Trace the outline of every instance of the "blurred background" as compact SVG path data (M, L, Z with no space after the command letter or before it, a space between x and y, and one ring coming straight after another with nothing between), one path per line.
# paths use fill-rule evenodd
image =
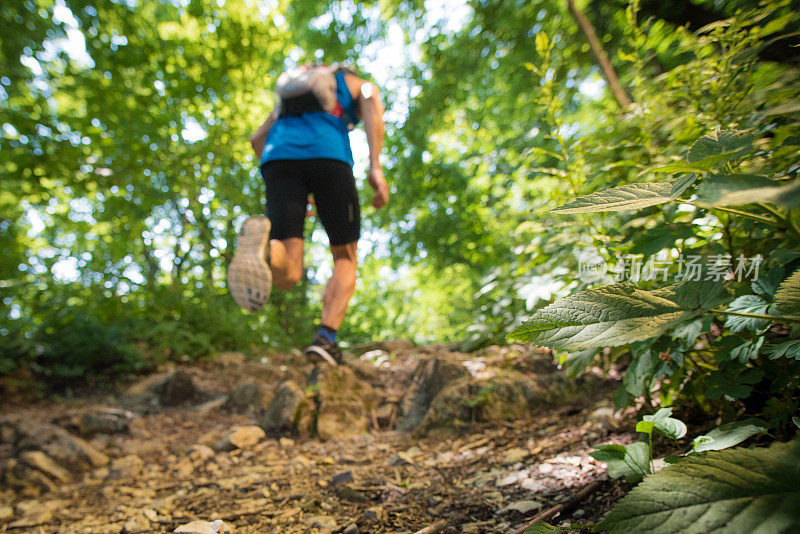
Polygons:
M797 49L791 40L770 40L775 33L798 30L798 2L582 0L574 4L591 22L632 103L624 107L610 90L567 1L456 0L304 1L194 0L5 0L0 11L0 364L6 385L38 376L57 386L104 380L165 362L203 359L217 351L240 350L256 354L302 346L311 337L330 263L325 234L312 216L307 223L306 279L292 292L274 291L266 310L253 315L240 310L226 293L225 276L239 226L246 216L264 212L263 184L248 139L274 106L273 82L285 67L309 61L346 62L381 88L386 107L387 140L383 158L391 192L389 205L380 211L365 206L359 283L341 337L350 343L401 338L419 342L459 342L464 351L502 341L509 329L542 305L586 285L577 272L581 253L612 259L621 252L654 255L680 240L683 251L715 252L720 234L713 221L690 232L691 210L656 207L644 212L555 217L538 213L581 194L641 179L641 171L681 156L698 137L718 127L783 132L783 124L765 111L797 102ZM365 136L358 130L351 135L356 156L355 172L367 205ZM750 29L747 8L762 14L757 33Z

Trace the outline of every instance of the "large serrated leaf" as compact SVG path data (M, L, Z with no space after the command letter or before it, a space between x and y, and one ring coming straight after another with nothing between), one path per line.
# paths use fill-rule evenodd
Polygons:
M791 209L800 206L800 181L796 181L786 184L786 183L761 187L754 187L738 191L733 191L721 195L713 204L719 206L732 206L767 202L780 205Z
M776 185L774 181L764 176L749 174L731 174L729 175L713 175L703 180L698 189L698 201L719 206L740 205L752 203L750 191L757 188L772 187Z
M689 456L683 461L651 475L624 497L602 522L597 525L596 530L606 529L613 533L647 532L653 534L694 533L790 533L800 531L800 439L787 444L777 443L768 448L711 451Z
M650 472L650 448L647 442L638 441L626 446L620 445L605 445L588 454L598 461L607 463L608 473L610 478L624 477L627 482L637 482Z
M668 182L648 183L633 183L589 194L578 198L573 201L549 211L563 214L580 213L587 213L639 209L671 201L677 197L697 179L693 173Z
M800 270L797 270L779 285L778 289L775 294L774 301L779 311L788 315L800 315Z
M692 163L699 162L707 158L715 156L725 156L721 161L729 161L745 155L752 149L753 145L754 136L737 130L718 130L703 136L694 143L687 154L687 162Z
M767 426L762 420L755 418L750 418L726 424L709 431L706 435L698 436L693 442L693 452L699 452L714 450L720 450L735 446L752 436L766 430Z
M630 283L615 284L576 293L554 303L538 311L525 323L510 333L508 339L532 343L570 352L602 347L613 347L657 336L669 327L687 319L718 303L722 284L708 281L686 281L652 291L639 290Z

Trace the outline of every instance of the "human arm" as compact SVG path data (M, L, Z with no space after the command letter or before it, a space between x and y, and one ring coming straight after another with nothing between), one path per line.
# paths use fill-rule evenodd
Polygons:
M278 120L278 112L276 108L270 114L263 124L251 135L250 140L251 145L256 155L258 160L260 160L262 155L265 143L269 132L272 126Z
M348 72L344 75L346 83L355 102L356 111L359 117L364 123L369 151L369 161L368 182L375 192L372 202L373 207L379 208L385 205L388 200L389 189L383 173L379 158L383 143L385 133L384 124L382 117L384 110L377 87L370 82L363 80Z

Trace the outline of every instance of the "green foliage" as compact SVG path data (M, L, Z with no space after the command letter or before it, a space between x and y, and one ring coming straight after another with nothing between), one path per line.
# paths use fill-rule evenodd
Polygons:
M464 405L468 408L473 409L477 407L485 405L491 402L493 397L492 393L494 388L490 385L491 386L482 386L478 393L464 401Z
M689 174L684 177L665 183L634 183L586 195L550 211L556 213L568 214L575 213L591 213L607 211L615 211L635 209L640 209L674 200L682 194L695 180L694 174Z
M651 459L650 447L647 442L638 441L630 445L625 446L619 445L603 445L590 454L594 459L608 464L609 477L614 478L624 477L627 482L632 483L640 480L651 471L650 465Z
M781 283L774 296L776 308L783 313L790 315L796 315L800 314L800 270L798 270Z
M591 347L604 346L612 347L655 337L671 327L709 309L720 302L721 285L704 281L689 280L653 291L641 290L629 283L616 284L588 290L569 296L538 311L532 318L509 334L508 339L548 346L560 350L585 350Z
M671 417L672 408L662 408L652 415L644 415L635 427L641 439L629 445L602 445L589 454L596 460L607 463L609 478L623 478L629 483L640 482L645 476L654 472L653 445L653 433L678 441L687 434L687 426L681 420ZM691 450L684 455L678 454L669 455L663 459L668 465L682 462L685 457L693 453L711 450L720 450L734 446L751 437L766 430L766 424L759 419L751 418L720 426L694 439Z
M789 443L775 443L768 448L739 449L698 453L647 478L622 499L596 529L619 533L642 531L657 533L690 532L742 532L756 529L765 532L792 532L800 528L800 512L796 505L800 497L797 481L800 477L800 439Z
M704 435L696 437L693 441L692 450L695 452L701 452L711 450L720 450L732 447L757 434L767 430L766 424L762 421L756 418L750 418L745 420L737 421L723 425L712 430Z
M95 377L99 375L109 375L113 377L140 370L145 366L144 360L130 343L125 329L117 325L104 324L95 318L87 315L78 308L65 308L47 318L39 328L33 341L41 353L31 359L30 364L33 370L47 378L49 383L56 387L87 385L79 380L84 377Z
M525 530L523 534L540 534L557 533L562 530L543 521L538 521L532 525Z

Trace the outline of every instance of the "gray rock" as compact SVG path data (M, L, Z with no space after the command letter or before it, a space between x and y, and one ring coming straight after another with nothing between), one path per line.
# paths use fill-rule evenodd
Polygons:
M309 407L305 394L292 380L286 380L279 385L269 407L260 419L260 425L270 437L278 437L282 434L295 433L299 430L295 425L301 419L303 412L307 412Z
M403 413L403 417L398 425L398 429L404 431L411 431L418 427L425 417L435 397L449 384L461 378L468 376L468 372L463 365L438 358L430 358L420 362L415 373L415 378L403 399L401 405Z
M498 514L502 514L514 511L518 512L524 515L539 509L543 506L541 502L533 500L522 500L520 501L516 501L497 511Z
M161 403L165 406L176 406L184 403L190 400L195 396L196 390L192 377L187 371L179 368L169 377L160 396Z
M316 366L309 377L308 387L316 391L316 434L321 440L338 439L349 437L367 432L369 410L375 405L376 397L372 387L366 382L359 379L352 370L347 367Z
M226 395L222 395L207 401L195 407L195 410L203 414L217 410L227 405L229 401L229 397Z
M150 375L128 387L121 399L123 404L133 409L141 411L152 411L161 406L174 406L182 404L195 398L198 393L191 375L185 370L180 368L172 372L168 372Z
M70 480L70 475L68 471L58 464L51 458L41 451L24 451L19 456L20 461L30 467L34 468L43 473L52 479L61 482L66 482Z
M502 459L502 463L505 465L512 465L520 462L530 454L527 450L521 448L515 447L505 452Z
M514 420L525 417L533 406L549 402L547 393L530 378L518 372L510 370L494 369L490 375L480 378L464 377L447 386L435 397L423 420L413 432L417 435L450 435L462 432L474 421L485 422L497 422L507 420Z
M106 408L95 412L82 414L77 422L77 429L80 434L87 437L91 437L97 434L114 434L128 432L129 424L136 416L130 411L110 408Z
M40 471L27 465L22 463L15 458L11 458L6 461L3 471L3 481L5 486L12 488L26 495L38 495L43 492L52 491L56 489L54 482Z
M122 479L132 479L138 477L142 472L144 467L144 463L142 459L135 455L130 455L114 459L109 467L109 471L107 479L111 480Z
M0 521L6 521L14 517L14 511L12 507L3 505L0 505Z
M304 524L312 528L331 530L335 529L337 525L336 521L333 517L325 515L315 515L313 516L309 516L304 519Z
M359 530L358 526L354 523L349 523L343 531L343 534L358 534Z
M48 423L28 425L19 425L17 431L20 436L16 442L16 450L40 450L61 466L74 473L78 473L91 468L101 467L108 464L109 458L86 441L71 434L62 428Z
M398 452L389 459L388 464L390 466L396 467L399 466L409 465L413 463L413 459L407 454L402 452Z
M261 427L249 425L234 426L214 448L219 451L237 449L248 449L258 444L266 437L266 433Z
M253 414L261 412L263 408L262 404L264 396L262 388L255 381L247 381L238 385L231 394L227 405L234 413Z
M375 506L367 509L364 513L365 518L371 521L383 521L386 517L386 513L383 507Z
M215 456L214 450L210 447L206 445L200 444L196 444L188 449L187 453L187 457L193 462L200 463L205 461Z
M7 526L11 529L22 528L29 528L49 523L53 518L53 511L58 509L65 505L67 501L59 500L51 500L46 502L32 501L23 501L16 504L16 513L21 517Z
M415 343L409 340L398 339L398 340L380 341L357 345L352 347L352 352L357 355L372 351L383 351L392 354L408 351L416 347Z
M332 478L332 485L340 485L350 483L354 481L351 471L345 471L335 474Z

